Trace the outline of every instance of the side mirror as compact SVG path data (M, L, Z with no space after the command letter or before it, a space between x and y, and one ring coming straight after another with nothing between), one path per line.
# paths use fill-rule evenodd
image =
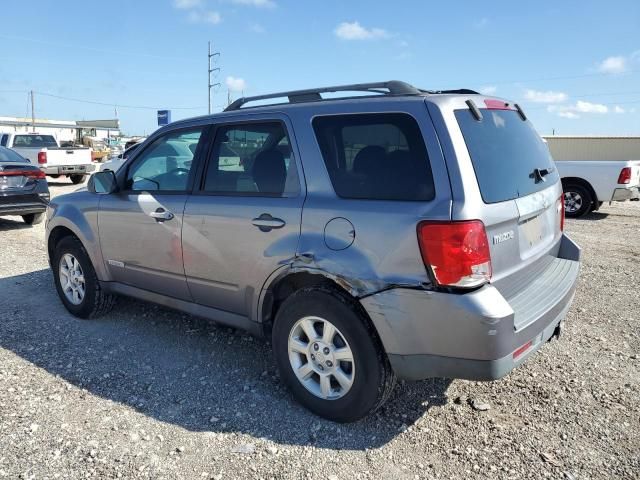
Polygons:
M114 172L110 170L105 170L94 173L89 180L87 187L88 191L99 194L111 194L117 190L117 180Z

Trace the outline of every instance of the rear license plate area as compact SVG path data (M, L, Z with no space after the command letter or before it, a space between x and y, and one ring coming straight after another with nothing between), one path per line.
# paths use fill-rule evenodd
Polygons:
M544 236L543 222L541 221L540 216L536 216L525 221L520 224L520 233L521 243L523 242L525 248L529 248L534 247L541 242Z

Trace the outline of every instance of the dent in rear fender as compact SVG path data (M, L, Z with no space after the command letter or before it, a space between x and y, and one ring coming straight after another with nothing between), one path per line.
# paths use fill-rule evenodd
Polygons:
M511 345L502 345L503 338L512 338L514 311L494 286L488 285L478 290L464 294L456 294L398 288L385 291L360 299L361 303L373 321L387 353L404 355L425 354L478 359L494 359L497 352L510 349Z
M49 207L48 220L46 228L46 239L47 245L51 232L57 227L64 227L70 230L81 242L88 253L99 280L106 281L111 280L105 268L98 238L97 219L97 202L86 202L83 209L82 196L77 192L72 195L78 195L78 201L73 203L67 202L60 204L53 201Z

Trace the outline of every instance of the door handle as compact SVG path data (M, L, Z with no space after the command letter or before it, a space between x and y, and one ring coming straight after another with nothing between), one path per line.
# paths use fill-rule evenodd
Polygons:
M263 232L267 232L274 229L282 228L286 223L281 219L272 217L270 214L264 213L259 216L260 217L252 219L252 224L257 227Z
M161 221L170 220L174 218L174 214L168 211L161 207L159 207L154 211L148 214L157 221Z

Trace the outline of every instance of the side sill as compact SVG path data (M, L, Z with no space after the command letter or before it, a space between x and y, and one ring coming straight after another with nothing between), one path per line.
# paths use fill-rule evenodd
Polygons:
M264 335L261 325L244 316L202 305L178 299L117 282L108 282L100 281L101 288L107 292L131 297L187 313L196 316L204 318L218 324L244 330L252 335L260 337Z

